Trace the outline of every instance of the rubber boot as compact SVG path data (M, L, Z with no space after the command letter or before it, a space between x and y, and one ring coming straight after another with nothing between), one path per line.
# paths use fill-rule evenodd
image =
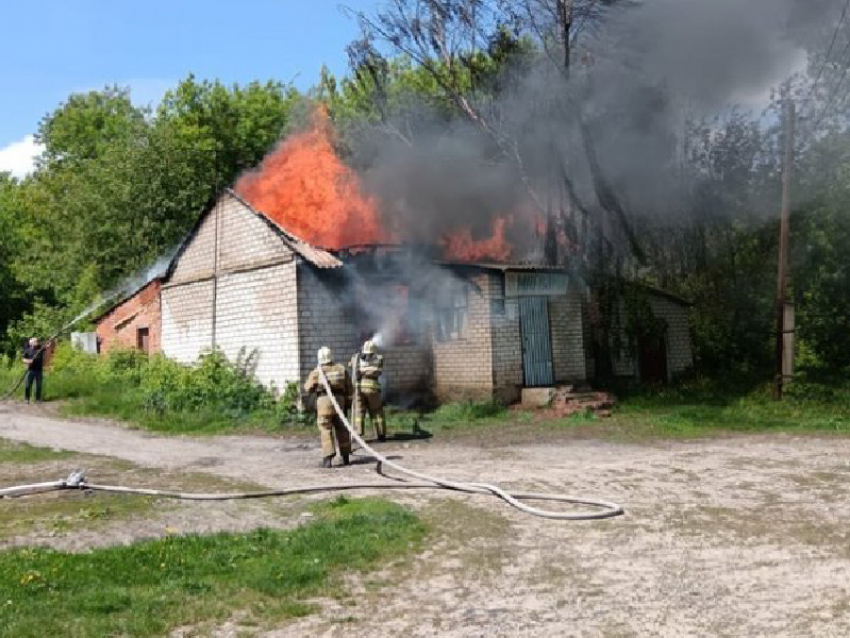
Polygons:
M322 461L321 466L324 469L328 469L332 467L332 462L333 456L325 456L327 457L323 457Z
M347 466L350 465L349 454L350 453L345 452L341 452L342 462L343 466Z

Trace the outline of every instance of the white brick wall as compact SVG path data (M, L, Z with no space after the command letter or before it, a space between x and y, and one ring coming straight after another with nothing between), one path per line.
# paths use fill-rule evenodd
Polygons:
M200 353L211 350L212 338L212 315L213 281L209 279L204 281L180 285L164 286L161 293L162 309L162 351L165 355L182 363L190 364L196 362Z
M219 223L219 269L224 272L247 269L282 261L291 261L294 257L293 253L270 227L268 223L250 211L238 200L226 194L220 206L221 216Z
M244 346L246 353L256 349L258 353L257 378L282 390L287 382L299 380L298 317L296 267L294 255L272 228L235 198L225 194L208 215L178 260L172 278L163 289L162 348L166 355L184 363L194 363L202 353L211 349L214 343L233 361ZM215 282L213 278L216 262L218 266ZM213 301L215 297L215 316L213 322Z
M215 208L210 212L202 222L196 233L180 256L168 284L174 284L212 277L214 271L216 234L215 232L217 211L221 205L217 204Z
M258 353L256 375L259 381L267 385L273 384L281 392L287 383L299 380L299 361L297 311L296 270L295 261L275 266L220 276L217 298L216 333L216 344L230 360L235 360L242 348L248 353L256 349Z
M431 358L427 346L408 345L384 348L384 380L385 390L390 397L398 393L411 392L420 392L431 388L431 371L432 367Z
M488 272L471 279L478 290L469 290L469 331L466 340L444 343L434 342L434 362L435 384L438 397L449 398L455 395L478 396L509 402L517 400L524 381L519 303L517 298L505 298L505 314L493 314L492 300L499 298L503 289L499 281L504 275L499 272ZM584 343L583 298L579 292L569 292L566 296L549 298L549 303L552 349L555 377L558 382L583 380L587 378Z
M504 314L492 316L493 377L495 397L505 403L511 403L520 399L524 377L522 359L522 347L519 316L519 303L517 298L506 298ZM491 292L497 299L502 291L497 279L503 274L499 273L491 276Z

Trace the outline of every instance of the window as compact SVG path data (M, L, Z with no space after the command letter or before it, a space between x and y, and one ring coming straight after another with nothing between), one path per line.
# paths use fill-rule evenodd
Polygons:
M442 297L437 312L436 338L440 341L448 341L466 338L468 323L468 292L465 284L453 285Z
M505 276L501 274L496 277L496 288L491 299L490 305L491 309L491 315L495 317L500 317L506 315L505 292Z
M149 343L149 328L145 327L146 328L137 328L137 348L141 351L147 354L150 354Z
M375 334L380 333L385 346L394 346L415 345L419 343L420 331L417 300L409 295L408 287L401 284L384 284L361 288L357 293L357 321L361 341L372 338Z

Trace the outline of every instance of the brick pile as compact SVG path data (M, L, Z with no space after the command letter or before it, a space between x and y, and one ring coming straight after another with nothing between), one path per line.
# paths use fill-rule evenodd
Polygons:
M602 418L611 417L613 408L617 400L612 393L591 390L587 388L580 388L570 385L558 387L555 391L549 408L558 417L568 417L578 414L593 413Z

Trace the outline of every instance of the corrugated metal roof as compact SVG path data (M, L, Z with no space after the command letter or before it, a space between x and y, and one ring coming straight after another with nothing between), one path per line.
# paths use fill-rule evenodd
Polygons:
M308 262L319 268L326 269L343 267L343 262L326 250L313 246L289 232L268 216L257 210L248 202L231 189L226 189L226 193L233 197L262 219L271 225L289 247Z
M558 272L570 273L570 270L561 266L555 266L525 263L515 264L500 263L478 262L469 262L446 260L436 260L434 263L445 266L478 268L488 270L511 271L535 271Z

